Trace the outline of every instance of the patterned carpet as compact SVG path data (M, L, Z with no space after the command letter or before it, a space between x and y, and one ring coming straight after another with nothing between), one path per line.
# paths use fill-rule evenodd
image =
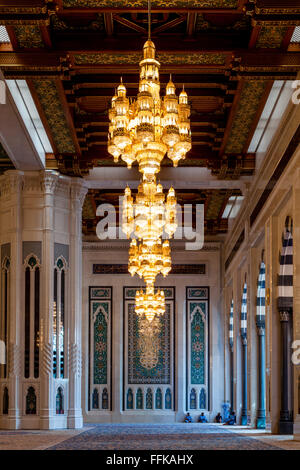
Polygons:
M181 424L177 423L173 425L135 424L98 424L89 429L54 446L47 448L53 450L162 450L278 450L278 447L273 446L251 437L247 437L232 432L227 428L220 426L215 426L208 424Z

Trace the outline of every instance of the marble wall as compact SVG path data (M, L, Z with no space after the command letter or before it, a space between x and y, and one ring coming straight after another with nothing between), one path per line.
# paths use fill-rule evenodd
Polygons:
M188 271L188 264L205 264L206 274L173 274L165 278L159 277L155 284L164 288L167 294L168 314L167 325L163 326L163 339L164 349L161 353L161 366L166 368L164 372L154 368L145 373L143 367L134 364L131 349L137 347L133 339L129 323L134 321L132 292L135 288L143 285L140 279L136 276L132 278L129 274L93 274L93 264L128 264L128 247L126 242L83 242L83 302L82 311L83 333L82 339L83 347L83 374L82 389L84 422L169 422L182 421L187 410L196 418L200 415L200 389L205 388L205 401L202 394L201 405L208 418L212 420L221 407L224 394L223 351L221 284L221 243L212 243L205 245L203 250L193 252L184 250L183 246L174 246L172 252L172 264L185 264ZM112 326L111 349L111 403L108 410L94 409L88 404L91 399L88 382L91 353L89 339L90 317L90 303L89 292L91 287L112 287L112 299L111 322ZM205 311L209 328L204 326L203 332L206 344L203 353L203 370L204 384L191 378L189 371L191 344L191 326L188 322L191 310L187 301L187 287L205 287L205 300L197 306ZM161 391L163 404L162 409L155 407L155 398L158 387ZM190 394L192 387L197 391L196 407L190 408ZM127 406L128 391L130 387L136 404L132 409ZM135 398L139 388L143 393L143 405L137 408ZM153 409L147 408L147 391L149 400L150 393L149 388L153 395ZM166 393L171 395L171 405L166 406L165 399ZM194 308L199 299L195 298L192 303ZM199 342L200 349L204 346Z

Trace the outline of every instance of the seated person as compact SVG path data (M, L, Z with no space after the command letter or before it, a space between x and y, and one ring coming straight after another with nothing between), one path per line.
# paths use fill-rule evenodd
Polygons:
M185 416L184 422L187 423L192 423L193 421L191 415L190 417L190 413L186 413L188 414Z
M206 417L203 412L202 412L200 416L199 417L198 422L202 423L206 423L208 422Z
M224 425L234 425L236 422L236 416L233 410L230 414L229 418L224 422Z
M216 415L215 420L215 422L218 423L222 423L222 417L220 413L220 412Z

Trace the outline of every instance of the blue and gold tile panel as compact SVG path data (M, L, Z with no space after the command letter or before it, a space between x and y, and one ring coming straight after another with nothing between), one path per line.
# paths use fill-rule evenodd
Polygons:
M169 410L173 411L174 391L174 372L175 368L174 345L174 313L175 291L175 287L159 287L165 291L166 305L166 313L159 318L157 328L150 339L143 334L142 325L143 320L136 315L134 303L136 292L140 287L124 287L124 409L129 410L154 410L158 409Z
M208 373L208 336L209 314L209 287L186 287L187 340L187 369L186 403L187 409L194 410L207 409Z
M90 410L110 410L111 406L110 402L111 390L111 319L112 291L112 287L100 287L90 287L89 291L90 297L90 344L89 383L90 405Z

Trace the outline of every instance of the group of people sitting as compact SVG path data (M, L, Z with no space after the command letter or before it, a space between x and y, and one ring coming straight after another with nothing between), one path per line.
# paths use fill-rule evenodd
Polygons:
M203 412L202 412L198 419L198 422L202 423L206 423L208 422L206 417ZM190 415L190 413L186 413L188 414L185 417L184 422L187 423L191 423L193 422L193 418Z
M215 418L215 422L220 424L223 423L223 425L234 425L236 422L236 416L234 411L231 411L229 417L223 420L223 419L220 413L217 414ZM208 421L206 417L202 411L198 419L199 424L200 423L207 423ZM193 423L193 419L190 415L190 413L187 413L184 420L185 423Z

